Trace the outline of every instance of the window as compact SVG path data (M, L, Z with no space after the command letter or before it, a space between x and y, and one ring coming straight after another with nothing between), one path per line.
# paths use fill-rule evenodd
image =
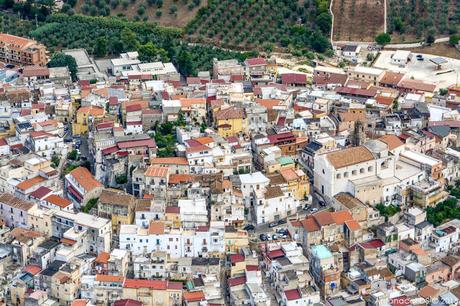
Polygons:
M352 173L352 175L356 175L357 174L357 170L353 170Z
M373 167L371 166L369 166L368 169L369 173L371 171L373 171Z
M339 172L336 176L337 179L340 179L341 178L341 174Z
M365 172L365 169L363 168L361 168L360 171L361 174Z
M344 176L346 179L349 175L348 172L344 172Z
M322 173L325 174L325 170L323 169L322 168Z

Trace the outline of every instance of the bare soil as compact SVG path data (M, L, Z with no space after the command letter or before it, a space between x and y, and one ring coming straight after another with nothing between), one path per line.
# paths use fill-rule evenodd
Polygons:
M384 0L334 0L332 9L334 14L334 30L333 37L334 41L354 41L373 42L376 36L384 30Z

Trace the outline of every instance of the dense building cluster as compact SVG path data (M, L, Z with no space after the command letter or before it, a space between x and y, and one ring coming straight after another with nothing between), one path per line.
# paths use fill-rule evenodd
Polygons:
M282 67L275 57L238 60L213 60L213 71L201 71L195 76L184 77L172 63L143 63L135 51L111 59L93 60L83 48L62 51L76 60L78 81L73 82L68 66L49 68L39 63L7 62L0 71L0 297L5 305L86 305L332 305L456 305L460 297L460 209L456 201L460 196L460 114L460 91L453 76L445 77L444 65L450 65L450 60L431 56L424 65L432 65L434 78L415 77L410 68L422 61L407 51L393 51L383 69L384 51L374 67L360 63L360 47L344 45L340 56L356 63L342 69L320 62L309 74ZM9 44L23 39L0 35Z

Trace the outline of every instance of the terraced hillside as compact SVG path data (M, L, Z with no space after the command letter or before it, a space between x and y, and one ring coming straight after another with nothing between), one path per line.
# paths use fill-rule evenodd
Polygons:
M198 12L197 17L187 25L186 31L190 39L200 42L215 44L226 47L242 49L263 49L270 50L277 47L292 48L302 48L309 47L318 51L323 51L328 45L327 38L331 25L331 19L328 13L328 0L242 0L216 0L209 1L209 5Z
M357 41L372 42L377 34L383 32L384 28L384 0L333 0L334 27L333 32L333 37L334 41Z

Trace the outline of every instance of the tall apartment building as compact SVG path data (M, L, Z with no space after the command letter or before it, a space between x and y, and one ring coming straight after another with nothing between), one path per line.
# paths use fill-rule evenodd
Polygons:
M0 61L7 63L18 65L32 65L45 66L47 63L46 54L46 50L44 45L38 43L34 40L3 33L0 33Z

